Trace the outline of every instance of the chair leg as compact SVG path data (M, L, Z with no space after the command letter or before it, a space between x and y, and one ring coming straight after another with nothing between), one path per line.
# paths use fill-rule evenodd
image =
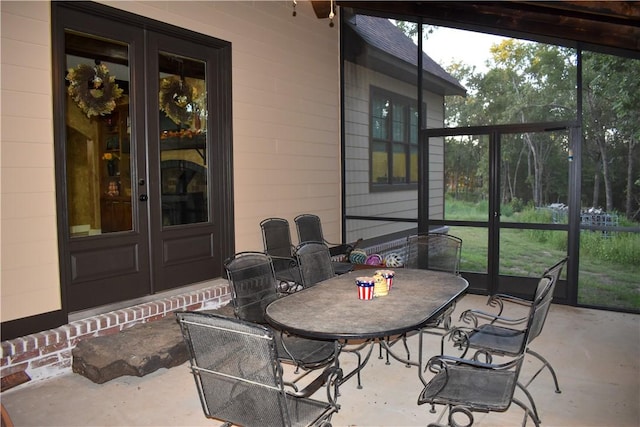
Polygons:
M526 386L524 386L518 381L516 384L523 392L525 394L531 405L531 410L534 415L535 415L535 419L539 422L541 422L535 403L532 396L526 388Z
M534 423L536 427L540 427L540 422L539 420L529 408L520 401L519 400L515 398L511 401L520 407L525 411L525 413L522 425L523 427L527 425L526 424L527 417L531 417L531 418Z
M543 364L543 365L532 377L527 383L524 387L528 387L531 383L545 367L548 368L553 378L555 386L555 393L561 393L557 377L555 371L549 362L542 356L538 353L528 348L527 347L526 352L539 359Z

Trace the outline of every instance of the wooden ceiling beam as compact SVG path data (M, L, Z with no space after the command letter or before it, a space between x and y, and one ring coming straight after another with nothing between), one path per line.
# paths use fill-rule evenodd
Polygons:
M437 25L446 25L462 29L487 32L510 37L516 37L550 43L559 40L564 41L563 45L576 47L579 42L587 49L640 58L640 2L628 1L611 2L603 1L565 1L559 2L537 1L505 1L483 2L453 1L336 1L340 7L363 10L378 16L389 16L407 19L411 17L423 17L426 23Z

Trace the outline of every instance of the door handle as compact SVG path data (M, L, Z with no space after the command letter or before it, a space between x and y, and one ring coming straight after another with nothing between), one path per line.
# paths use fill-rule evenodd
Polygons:
M142 194L139 196L139 200L143 202L148 200L148 198L147 194Z

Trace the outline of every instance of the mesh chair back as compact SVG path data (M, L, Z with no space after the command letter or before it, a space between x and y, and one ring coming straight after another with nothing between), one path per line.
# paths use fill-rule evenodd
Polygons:
M542 332L553 297L553 292L555 285L555 281L553 277L548 276L544 276L539 280L538 288L541 288L540 294L533 303L531 309L529 322L527 330L527 336L525 345L531 342Z
M270 257L264 253L256 252L241 252L224 262L228 280L232 288L232 295L235 312L237 317L246 321L260 323L266 323L264 313L267 305L277 298L277 282Z
M299 243L310 242L325 242L322 230L321 222L318 216L310 214L303 214L298 216L294 220L296 226L298 235Z
M264 327L234 319L209 314L186 312L176 314L191 357L191 369L194 375L204 413L208 417L213 417L238 425L252 426L273 425L290 425L287 412L280 365L277 362L273 334Z
M458 237L442 233L425 233L407 237L407 258L404 265L411 268L415 268L450 272L453 274L459 275L462 240Z
M306 288L319 282L335 276L335 274L328 247L324 243L318 242L306 242L299 245L296 249L296 255L303 283Z
M286 219L278 218L269 218L262 221L260 225L262 232L264 248L265 252L271 256L284 257L291 257L293 246L291 240L290 229L288 221Z

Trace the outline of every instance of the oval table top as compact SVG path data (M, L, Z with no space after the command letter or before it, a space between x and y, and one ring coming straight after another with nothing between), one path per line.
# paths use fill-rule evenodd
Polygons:
M439 315L465 293L469 284L463 277L444 272L400 268L395 270L395 276L392 287L388 295L368 300L359 300L355 278L367 275L362 271L355 271L334 277L307 288L274 301L266 309L266 317L269 323L276 328L307 338L332 340L341 339L362 339L381 338L418 329Z

